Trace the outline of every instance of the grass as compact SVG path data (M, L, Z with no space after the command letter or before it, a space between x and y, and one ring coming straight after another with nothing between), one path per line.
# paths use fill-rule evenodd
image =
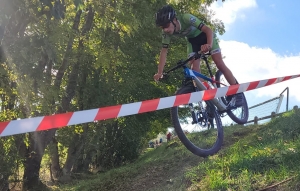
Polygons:
M224 127L225 136L223 148L220 152L213 156L206 158L197 157L189 152L181 143L178 139L172 141L164 144L156 149L149 149L134 163L102 173L94 175L86 175L80 179L76 179L71 183L57 187L52 187L52 190L73 191L112 190L147 190L152 191L175 190L227 191L264 190L300 190L299 178L300 166L300 110L288 112L284 116L278 117L265 125L236 126Z

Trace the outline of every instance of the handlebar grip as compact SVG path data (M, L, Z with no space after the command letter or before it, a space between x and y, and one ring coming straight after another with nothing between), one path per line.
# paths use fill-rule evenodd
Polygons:
M167 80L169 76L167 73L163 73L161 78L158 80L161 82L163 82Z

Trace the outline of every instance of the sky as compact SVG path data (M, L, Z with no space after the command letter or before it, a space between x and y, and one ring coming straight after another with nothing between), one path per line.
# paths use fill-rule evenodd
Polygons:
M239 82L242 83L286 76L300 74L300 40L299 33L300 27L299 23L300 17L298 10L300 6L300 1L264 0L225 0L225 3L219 0L213 4L211 8L215 13L214 18L222 20L225 26L226 33L222 35L218 35L223 56L225 56L224 62L230 69ZM251 91L245 93L249 107L278 96L285 88L289 87L289 103L288 108L291 109L296 105L300 106L300 78L296 78L288 81ZM280 110L281 113L286 110L286 91Z

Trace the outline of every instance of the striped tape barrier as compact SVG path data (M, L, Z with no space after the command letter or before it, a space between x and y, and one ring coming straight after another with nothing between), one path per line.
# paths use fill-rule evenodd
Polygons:
M180 105L204 100L209 100L215 98L252 90L281 82L295 78L300 77L300 73L299 75L295 75L269 79L239 84L221 88L202 91L179 95L132 103L119 105L87 110L58 114L47 116L36 117L17 120L13 120L4 122L0 122L0 137L31 132L37 131L41 131L73 125L115 118L137 114L169 108Z

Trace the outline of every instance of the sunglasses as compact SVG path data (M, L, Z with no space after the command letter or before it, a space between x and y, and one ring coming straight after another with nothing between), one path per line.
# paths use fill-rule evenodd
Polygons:
M171 23L171 22L168 23L162 26L159 27L163 29L164 29L169 27Z

